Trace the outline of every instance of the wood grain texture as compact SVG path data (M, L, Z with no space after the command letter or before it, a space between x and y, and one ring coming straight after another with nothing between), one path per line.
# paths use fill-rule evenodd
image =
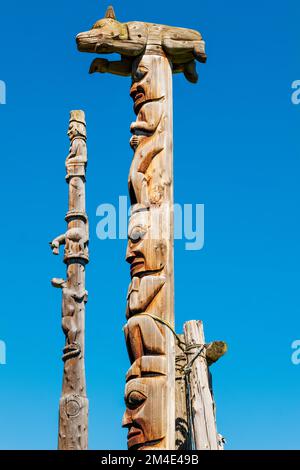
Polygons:
M128 232L128 244L126 258L131 267L131 279L127 299L127 324L125 328L125 336L130 360L132 365L127 375L126 382L125 400L127 408L123 418L123 426L128 428L128 448L141 450L174 449L175 445L175 346L172 332L160 319L174 328L173 232L173 162L172 139L172 72L168 58L162 54L158 55L146 53L134 61L132 73L132 86L130 92L137 118L130 128L132 135L130 143L134 153L128 180L130 199L132 204Z
M196 60L203 63L206 62L205 43L200 33L192 29L176 27L145 22L134 21L123 23L118 21L112 7L109 7L104 18L97 21L89 31L78 34L76 38L78 50L84 52L103 54L118 53L122 56L119 62L102 62L97 59L91 64L90 73L98 72L103 73L107 72L127 76L131 73L128 63L133 62L135 58L143 55L147 52L156 55L163 54L169 58L171 67L174 73L183 73L189 82L196 83L198 80L198 75L196 69Z
M67 267L67 275L66 280L56 278L52 279L52 286L62 289L62 328L65 335L65 346L63 352L64 365L62 395L60 400L59 415L59 430L58 449L63 450L86 450L88 446L88 400L86 394L86 385L84 356L85 344L85 305L87 301L87 292L85 286L85 266L89 260L88 246L89 236L88 221L85 204L85 176L87 160L86 137L86 128L84 111L71 111L68 134L71 143L69 153L66 160L66 168L67 172L66 179L69 189L69 209L65 218L68 225L66 233L55 238L50 244L54 254L59 254L60 245L65 245L64 256L64 261Z
M123 419L123 426L128 428L128 448L134 450L175 449L175 347L174 336L170 328L174 328L174 280L173 253L174 249L173 196L173 123L172 74L182 72L190 82L196 83L198 79L195 61L206 62L205 44L200 33L194 30L150 23L133 21L124 23L117 21L114 11L110 6L104 18L97 21L90 30L79 34L76 39L78 51L101 54L119 53L121 59L112 61L97 57L90 66L90 73L106 73L132 77L131 96L133 100L136 117L130 128L132 135L130 144L134 152L128 180L131 207L126 258L131 267L131 282L128 290L125 335L131 366L127 374L125 395L126 409Z
M204 336L203 325L201 321L190 321L185 323L184 327L184 331L186 347L186 351L188 358L188 364L190 364L190 370L187 379L189 383L190 393L190 401L193 438L196 450L221 450L220 437L217 432L215 410L215 405L212 393L212 387L211 378L207 363L206 356L205 340Z

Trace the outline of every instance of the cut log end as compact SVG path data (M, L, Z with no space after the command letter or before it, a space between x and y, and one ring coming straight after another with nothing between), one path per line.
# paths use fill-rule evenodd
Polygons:
M216 362L227 352L228 348L227 344L225 342L221 341L215 341L207 345L206 351L206 355L208 366L212 365Z

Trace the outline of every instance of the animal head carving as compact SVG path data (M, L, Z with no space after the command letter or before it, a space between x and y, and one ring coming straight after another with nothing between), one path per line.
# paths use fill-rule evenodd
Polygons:
M95 59L91 67L91 73L96 72L107 72L127 76L130 74L130 64L128 67L128 59L132 60L136 57L146 53L155 53L167 55L172 63L174 73L178 73L183 72L189 81L196 83L198 77L195 68L195 60L202 62L206 62L205 44L201 35L199 32L191 29L135 21L124 23L117 21L113 8L109 7L104 18L97 21L94 25L91 30L78 34L76 39L79 52L86 52L102 54L119 53L124 64L124 70L118 66L107 67L107 64L100 63L99 67L99 59Z
M91 30L79 34L76 39L79 51L81 52L102 53L111 53L116 52L114 41L123 41L128 39L128 31L126 25L116 20L116 18L113 7L109 7L105 15L105 17L97 21L93 26Z

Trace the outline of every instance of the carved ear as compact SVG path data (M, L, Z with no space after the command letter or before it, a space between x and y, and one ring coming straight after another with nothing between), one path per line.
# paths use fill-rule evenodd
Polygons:
M105 17L106 18L110 18L116 20L116 16L114 10L112 6L109 6L106 12Z

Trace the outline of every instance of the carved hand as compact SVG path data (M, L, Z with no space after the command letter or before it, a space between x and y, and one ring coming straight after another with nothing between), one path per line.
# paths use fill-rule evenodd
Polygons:
M135 150L138 146L140 144L141 136L135 136L135 135L131 137L130 141L130 145L133 150Z

